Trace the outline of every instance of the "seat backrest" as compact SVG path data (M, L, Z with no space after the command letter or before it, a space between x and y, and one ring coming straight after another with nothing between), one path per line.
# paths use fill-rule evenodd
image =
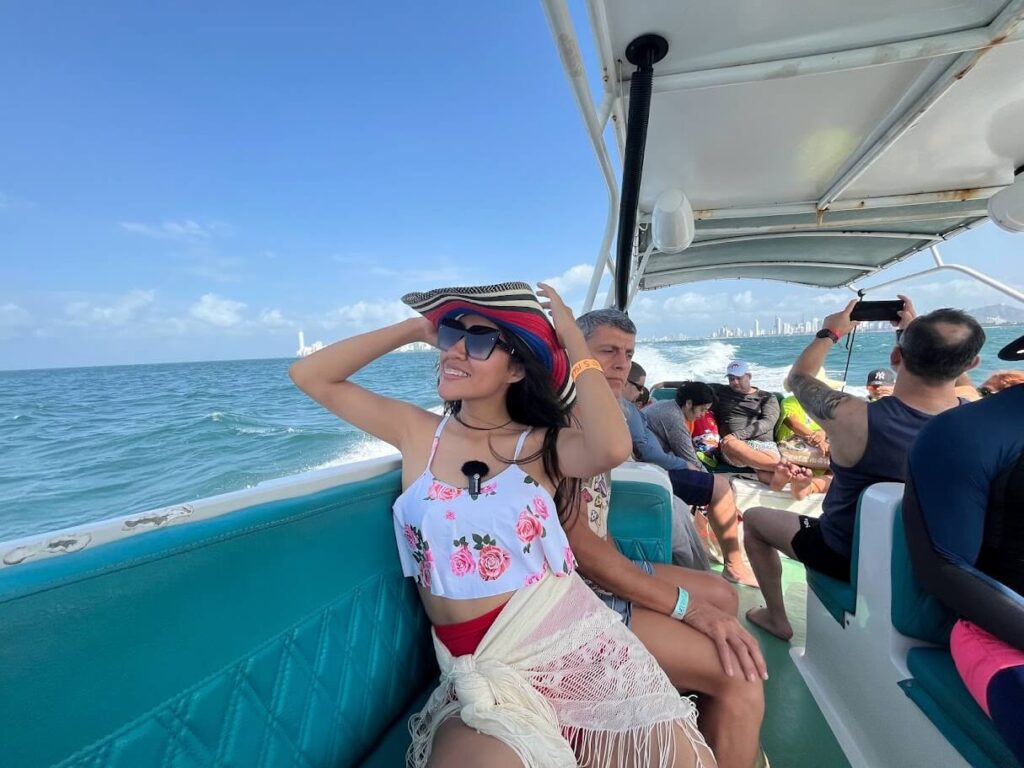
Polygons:
M391 507L400 487L399 471L302 496L254 505L222 516L151 532L65 556L21 564L0 572L0 719L4 765L125 768L155 765L341 766L357 763L436 673L428 626L411 581L403 578L396 553Z
M676 391L676 387L663 387L652 390L651 397L654 400L674 400Z
M944 646L948 645L951 631L956 619L956 615L930 593L925 591L915 577L908 549L901 508L894 519L891 565L892 591L891 620L897 631L906 636ZM908 492L904 497L903 505L916 503L911 491L913 485L907 484Z
M664 563L671 562L671 542L672 504L671 493L662 485L634 480L613 480L610 512L608 521L609 531L621 552L630 559Z

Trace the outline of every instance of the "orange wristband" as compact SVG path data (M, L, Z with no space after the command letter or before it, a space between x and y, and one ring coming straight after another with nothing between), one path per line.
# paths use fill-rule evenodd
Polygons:
M571 378L575 381L585 371L589 369L594 369L603 373L603 369L600 363L595 358L585 358L575 363L572 367L570 372Z

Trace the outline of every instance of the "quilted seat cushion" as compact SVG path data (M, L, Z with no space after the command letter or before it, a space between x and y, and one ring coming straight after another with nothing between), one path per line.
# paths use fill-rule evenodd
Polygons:
M262 504L216 518L157 531L68 556L24 564L3 573L0 585L0 710L4 765L112 768L163 766L330 767L356 765L437 673L427 623L411 580L403 578L397 557L390 508L399 488L398 472L301 497Z
M26 563L0 573L0 764L28 768L138 768L142 766L244 766L248 768L337 768L359 764L370 756L380 764L399 765L408 743L407 719L438 678L428 623L411 580L403 577L395 549L391 506L399 491L400 473L394 472L301 497L258 504L214 518L158 530L66 556ZM666 489L643 483L613 483L613 496L621 509L611 517L622 547L655 561L669 559L671 500Z
M422 709L435 687L432 683L420 693L408 708L384 733L376 746L361 764L361 768L391 768L404 765L405 755L410 743L410 734L408 724L409 719Z
M670 563L671 557L672 499L667 489L653 484L624 481L613 481L612 486L611 504L608 522L609 531L622 553L631 559L638 560L644 559L655 563Z
M973 768L1014 768L1018 763L990 721L968 692L957 672L950 654L944 648L912 648L908 654L907 663L913 679L901 682L901 687Z

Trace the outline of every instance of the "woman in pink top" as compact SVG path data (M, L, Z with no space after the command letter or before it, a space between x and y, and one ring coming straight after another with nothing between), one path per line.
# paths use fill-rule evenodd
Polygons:
M579 578L561 525L573 525L579 479L603 473L628 458L632 444L615 400L570 311L551 287L541 283L542 305L525 282L441 290L402 297L423 316L336 343L292 365L290 375L300 389L346 421L398 448L403 458L403 491L393 510L403 573L414 579L433 630L442 683L412 724L409 765L532 766L618 765L616 755L641 755L638 765L709 766L715 762L696 729L696 711L690 701L680 697L652 657ZM445 403L445 416L373 393L349 380L353 374L374 360L414 341L440 346L438 394ZM575 395L577 421L570 424L569 405Z

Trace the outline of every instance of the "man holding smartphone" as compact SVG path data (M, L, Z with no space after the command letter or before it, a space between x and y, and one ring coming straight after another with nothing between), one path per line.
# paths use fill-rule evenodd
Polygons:
M979 363L979 354L986 336L976 320L958 309L940 309L917 318L912 302L901 295L902 309L898 310L897 342L890 353L890 364L897 374L892 395L870 403L853 395L836 391L814 378L832 346L857 326L851 315L858 302L852 300L845 309L825 318L824 325L797 360L788 378L793 392L808 414L825 429L829 439L833 481L823 502L823 513L817 520L785 510L757 507L744 512L745 544L748 556L765 598L766 607L749 610L746 618L777 637L787 640L793 635L783 602L780 551L822 573L844 581L850 580L850 561L859 493L876 482L904 482L907 453L918 432L934 415L959 404L955 380Z

